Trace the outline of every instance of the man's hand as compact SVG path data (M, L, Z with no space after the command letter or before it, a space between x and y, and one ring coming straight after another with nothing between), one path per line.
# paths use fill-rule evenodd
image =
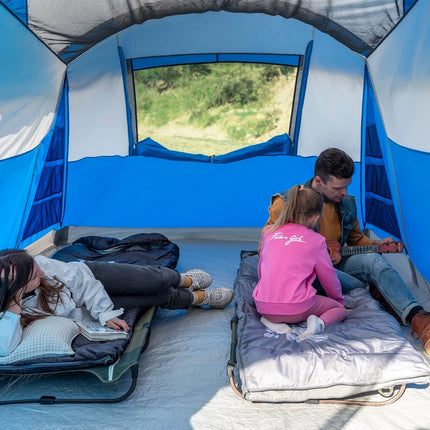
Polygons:
M375 244L382 245L394 242L394 239L391 237L386 237L388 238L381 239L375 242L377 243Z

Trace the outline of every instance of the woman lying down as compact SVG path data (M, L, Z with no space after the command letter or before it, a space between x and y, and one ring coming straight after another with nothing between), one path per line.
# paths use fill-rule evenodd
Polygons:
M206 289L212 282L212 277L204 271L195 269L180 273L172 269L156 266L141 266L129 264L97 262L72 262L66 263L39 255L33 258L25 250L15 249L0 250L0 356L7 356L20 344L22 333L22 329L36 320L51 315L66 317L76 320L93 320L114 329L129 331L128 325L121 317L125 308L138 307L143 309L155 306L170 309L185 309L195 306L205 306L213 308L224 308L232 301L233 293L228 288Z

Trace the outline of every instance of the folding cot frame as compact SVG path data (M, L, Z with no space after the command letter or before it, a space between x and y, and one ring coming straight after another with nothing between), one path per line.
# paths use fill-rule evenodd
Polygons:
M0 400L0 405L31 403L50 404L63 404L67 403L71 404L102 403L118 403L128 398L134 391L136 387L138 378L139 359L141 354L147 347L149 343L151 322L156 312L157 307L151 307L140 317L136 323L132 336L124 351L116 362L111 364L91 366L87 368L70 368L70 362L65 363L66 369L62 370L57 367L51 371L43 371L39 372L36 367L33 372L31 368L8 372L1 371L0 376L27 375L44 375L60 373L85 372L95 375L100 381L108 386L117 382L129 369L131 372L131 382L129 388L125 393L113 398L60 398L50 395L43 395L38 398L31 398L4 400Z

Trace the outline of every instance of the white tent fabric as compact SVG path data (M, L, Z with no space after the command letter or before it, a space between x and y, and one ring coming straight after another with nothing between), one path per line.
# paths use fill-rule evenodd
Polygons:
M91 50L91 55L84 54L69 66L68 79L70 91L70 112L69 161L74 161L86 157L109 156L117 155L122 156L128 155L128 146L127 123L121 67L117 50L116 38L108 38Z
M290 19L287 26L284 18L277 16L271 16L259 13L254 14L219 12L208 12L204 14L193 14L169 16L162 19L148 21L144 26L133 26L123 30L118 34L119 44L124 47L124 53L127 58L133 58L157 56L205 53L215 52L234 53L240 52L301 54L305 51L308 41L312 39L312 27L302 22ZM151 43L141 43L142 39Z
M401 23L369 58L369 65L388 136L394 141L403 146L420 151L429 152L430 148L428 140L428 111L430 92L430 59L428 53L428 49L430 42L430 28L428 24L428 18L430 11L430 4L426 2L419 2Z
M364 60L323 33L317 32L314 43L304 104L298 149L298 154L307 157L321 152L328 147L341 147L356 161L361 159L360 143L361 139L361 122L363 83ZM315 133L315 129L319 129L319 133Z
M53 120L66 67L36 38L18 21L11 18L7 10L0 7L0 25L2 37L0 39L0 50L2 58L2 66L0 70L0 101L1 105L0 114L0 160L10 158L29 151L36 147L47 133Z

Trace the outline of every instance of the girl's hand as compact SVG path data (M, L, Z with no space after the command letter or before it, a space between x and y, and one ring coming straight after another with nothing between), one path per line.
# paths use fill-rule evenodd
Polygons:
M112 318L106 322L106 326L113 329L117 330L120 329L126 332L129 332L129 327L125 321L121 319L117 318Z

